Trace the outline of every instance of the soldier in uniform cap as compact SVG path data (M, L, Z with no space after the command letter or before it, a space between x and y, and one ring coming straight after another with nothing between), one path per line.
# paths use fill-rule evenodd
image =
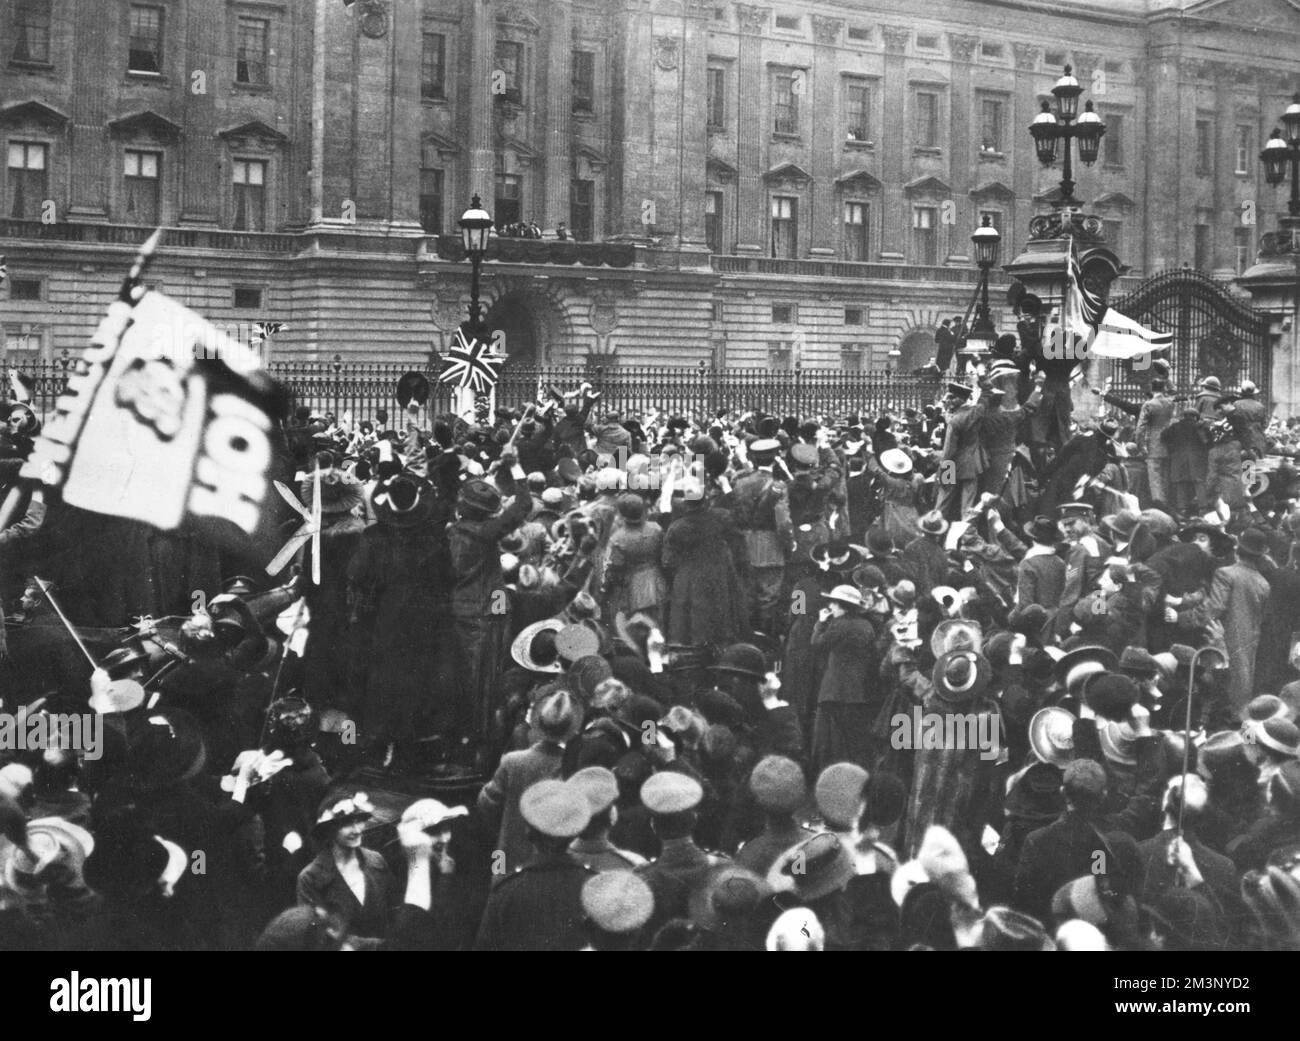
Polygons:
M616 847L609 839L609 833L615 822L617 813L616 805L619 795L618 781L612 770L599 766L590 766L579 770L570 777L568 783L583 793L588 800L592 815L589 825L569 846L569 855L576 861L597 872L623 871L627 873L647 862L640 854Z
M975 504L981 475L987 466L987 456L980 438L984 408L983 403L971 405L972 388L961 382L949 382L943 403L948 415L947 429L938 472L939 486L937 508L948 520L957 520Z
M588 944L583 950L635 950L640 948L638 941L654 910L654 897L649 887L641 878L627 871L601 873L584 884L581 895L582 905L586 917Z
M641 787L641 800L652 817L652 826L661 843L661 854L653 861L636 869L636 873L648 884L654 895L655 907L650 927L657 928L670 919L688 917L690 896L695 889L704 884L713 869L730 861L727 857L700 849L692 838L698 820L697 809L704 795L700 783L683 773L667 770L652 775Z
M748 451L754 469L735 479L732 496L734 518L744 540L748 565L747 574L749 601L752 606L752 625L756 631L774 634L779 631L778 612L786 565L792 542L792 525L785 481L776 475L774 468L781 445L775 438L752 441Z
M489 896L475 944L476 950L580 950L585 943L582 888L595 873L567 855L568 845L587 828L591 817L589 800L579 788L557 779L536 782L520 798L520 811L537 854L531 862L496 886Z
M759 761L749 777L749 790L765 818L764 832L742 845L735 858L738 865L765 876L772 865L783 852L812 835L812 831L799 825L794 815L807 799L806 781L799 764L784 756L770 755Z

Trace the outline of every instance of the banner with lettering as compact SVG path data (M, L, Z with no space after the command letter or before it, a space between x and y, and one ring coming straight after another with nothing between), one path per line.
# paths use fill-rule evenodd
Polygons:
M61 490L63 501L86 510L143 521L163 530L173 530L188 520L210 537L225 542L268 536L272 520L268 506L276 439L271 416L278 414L283 394L248 347L227 337L205 319L162 294L149 291L133 305L118 301L110 306L83 358L83 370L71 378L21 475Z

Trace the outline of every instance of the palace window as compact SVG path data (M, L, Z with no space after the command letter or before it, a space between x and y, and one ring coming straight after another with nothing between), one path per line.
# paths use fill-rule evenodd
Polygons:
M266 180L267 162L260 160L234 159L233 167L234 230L247 231L264 231L266 227Z
M48 148L45 144L11 141L7 150L7 176L5 213L12 218L26 220L39 220L48 190Z
M128 70L133 73L162 74L163 23L164 13L163 8L133 4L130 8L130 35L128 57Z
M421 78L421 98L426 99L444 99L446 86L446 38L444 34L436 33L424 33L422 47Z
M15 35L14 46L11 56L13 61L47 64L50 60L51 0L17 0L14 7L13 26Z
M268 84L269 35L270 23L264 19L239 17L237 25L236 73L236 83L259 86Z
M125 216L128 222L153 226L159 225L162 154L151 151L126 150L124 172Z
M869 243L869 205L863 202L845 202L844 207L844 258L849 261L867 261L869 257L868 249Z

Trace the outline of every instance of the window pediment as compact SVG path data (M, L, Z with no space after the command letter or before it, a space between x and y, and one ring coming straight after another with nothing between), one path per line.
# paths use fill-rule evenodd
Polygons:
M108 122L108 127L114 134L126 136L146 134L160 141L176 141L180 136L182 127L149 109Z
M69 117L56 109L34 99L0 108L0 125L10 125L33 124L52 130L62 130L68 125Z

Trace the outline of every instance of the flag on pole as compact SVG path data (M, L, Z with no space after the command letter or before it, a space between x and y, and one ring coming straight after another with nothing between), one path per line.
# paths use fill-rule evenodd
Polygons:
M442 371L439 375L439 381L448 384L455 383L461 391L468 387L475 395L488 394L498 381L504 357L491 353L489 344L473 339L467 339L463 329L458 329Z
M259 322L253 324L253 330L250 339L250 346L255 348L278 333L287 329L287 324L282 322Z
M143 290L133 305L119 299L110 306L83 358L84 371L71 377L20 476L61 489L63 501L86 510L145 522L163 530L173 530L189 519L216 540L237 544L231 525L247 536L269 536L273 519L266 508L273 457L271 416L279 409L281 393L248 347L229 338L200 316L158 292Z
M1068 256L1067 267L1066 288L1062 309L1062 326L1065 333L1072 334L1090 341L1094 335L1106 308L1100 296L1086 288L1078 261L1071 246Z
M9 371L9 379L12 400L19 403L31 404L31 381L16 369L12 367Z
M1171 347L1173 338L1172 334L1154 332L1112 308L1108 307L1097 328L1097 334L1092 344L1091 354L1110 359L1130 360Z

